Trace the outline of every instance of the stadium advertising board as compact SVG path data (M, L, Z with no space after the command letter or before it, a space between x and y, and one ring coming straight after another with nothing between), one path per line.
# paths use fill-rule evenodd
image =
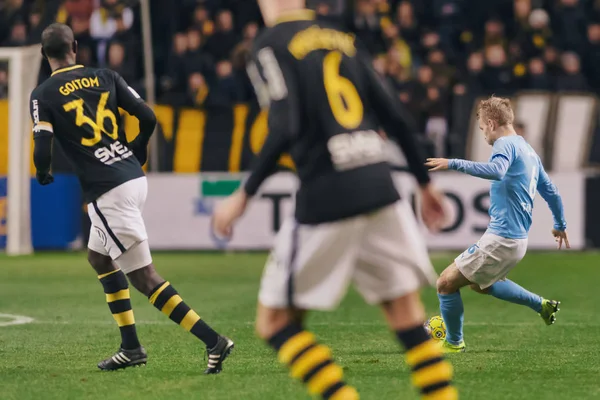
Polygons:
M212 209L216 201L234 191L241 183L243 175L217 174L187 175L149 174L149 194L144 213L151 246L155 249L212 249L257 250L270 248L282 220L293 213L293 195L298 182L292 173L280 173L269 178L236 228L232 239L228 241L217 237L211 232L210 223ZM463 249L475 243L484 231L488 222L487 209L489 205L489 182L456 173L451 172L434 175L435 182L448 198L450 213L448 224L442 232L436 235L426 235L428 245L432 250ZM553 179L559 188L564 201L571 246L581 248L585 245L584 226L584 205L585 177L579 173L552 175ZM534 221L530 234L529 242L532 249L550 249L556 246L550 233L553 224L551 214L543 200L537 195L535 202ZM405 173L397 172L394 177L404 199L414 202L416 188L411 176Z

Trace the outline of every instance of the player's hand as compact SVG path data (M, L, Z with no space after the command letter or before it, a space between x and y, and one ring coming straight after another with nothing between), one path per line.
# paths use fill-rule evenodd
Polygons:
M557 243L557 249L561 249L564 242L566 248L570 250L570 246L567 234L567 232L554 229L552 231L552 235L554 236L555 240Z
M49 172L43 172L37 171L36 174L36 178L40 185L46 185L50 184L54 182L54 178L52 174L48 171Z
M428 158L426 163L424 164L428 167L430 167L429 171L436 171L447 170L449 167L449 160L444 158Z
M421 188L421 212L423 221L429 230L435 232L443 228L443 227L446 222L447 213L444 204L444 198L442 193L432 186L432 184L429 184Z
M131 142L130 142L128 146L142 167L146 163L148 155L147 154L147 143L142 143L138 136Z
M238 190L221 202L217 204L214 210L212 218L212 226L215 233L220 236L229 238L232 234L233 226L237 219L242 216L246 208L248 200L248 197L242 188Z

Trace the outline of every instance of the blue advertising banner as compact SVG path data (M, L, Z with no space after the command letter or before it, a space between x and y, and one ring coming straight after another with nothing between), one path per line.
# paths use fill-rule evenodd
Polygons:
M39 185L35 179L31 178L31 217L32 243L35 250L54 249L68 249L80 237L82 222L82 195L77 176L64 174L56 174L54 184L43 186ZM7 231L6 209L7 199L7 177L0 177L0 251L6 247Z

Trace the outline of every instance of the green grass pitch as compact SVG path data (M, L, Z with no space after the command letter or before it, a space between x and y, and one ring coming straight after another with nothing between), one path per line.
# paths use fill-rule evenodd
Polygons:
M83 253L67 254L42 253L30 257L14 258L0 257L0 313L30 317L34 320L29 324L6 326L7 317L0 318L0 400L55 399L185 399L222 400L309 399L300 385L288 378L286 370L278 365L273 353L254 335L253 324L258 285L265 254L161 253L155 254L155 262L160 273L176 287L186 302L217 330L236 340L236 348L220 376L201 376L205 367L204 350L198 341L151 306L143 296L132 292L139 335L149 354L147 367L109 373L98 372L95 363L117 350L119 339L117 328L104 301L103 292ZM530 253L510 277L534 292L563 301L556 326L546 327L537 315L528 309L464 290L467 353L450 356L462 400L600 399L600 319L598 289L600 278L600 255L596 253ZM364 400L416 399L397 343L387 330L377 309L363 304L359 296L351 291L339 309L332 313L314 313L307 323L322 341L331 346L338 362L345 367L347 380L358 388ZM437 314L437 299L433 290L425 290L423 297L430 315ZM452 257L434 257L438 270L447 265Z

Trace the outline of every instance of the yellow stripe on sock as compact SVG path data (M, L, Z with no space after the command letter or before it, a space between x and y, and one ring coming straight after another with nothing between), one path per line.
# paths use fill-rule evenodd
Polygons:
M121 313L113 314L113 316L119 327L121 327L135 324L134 313L133 315L133 310L129 310Z
M423 396L421 400L458 400L458 392L456 388L451 386L448 386L441 389L428 394ZM333 396L331 399L333 400Z
M182 320L180 324L185 330L190 331L195 324L200 320L200 316L193 310L190 310L185 316Z
M433 340L429 340L411 349L406 352L406 361L411 367L416 365L427 360L438 357L442 356L442 350L439 344L436 344Z
M330 364L322 369L314 376L308 381L307 385L309 392L313 395L319 395L334 384L342 380L343 375L343 371L341 367L334 364Z
M291 337L280 349L278 356L279 361L287 365L294 357L309 345L315 343L315 338L313 334L307 331L303 331Z
M291 369L291 376L295 378L303 378L307 374L315 367L321 363L331 358L331 351L327 347L322 345L318 345L305 353L296 361L292 364Z
M330 400L358 400L361 398L360 397L357 391L354 387L348 386L344 386L333 394L329 399Z
M158 290L157 290L150 296L149 300L151 304L154 304L156 300L159 295L164 289L170 285L171 284L167 281L160 286Z
M99 280L104 278L110 275L120 271L120 269L117 269L115 270L104 274L98 275L98 278Z
M161 310L165 315L170 316L173 311L177 305L178 305L182 302L182 298L178 295L174 295L167 301Z
M126 299L130 299L130 290L128 289L124 289L114 293L112 293L106 294L106 299L107 303L109 303L120 300Z
M441 382L451 380L452 376L452 367L447 361L443 361L432 365L418 370L412 373L412 381L413 385L420 388Z

